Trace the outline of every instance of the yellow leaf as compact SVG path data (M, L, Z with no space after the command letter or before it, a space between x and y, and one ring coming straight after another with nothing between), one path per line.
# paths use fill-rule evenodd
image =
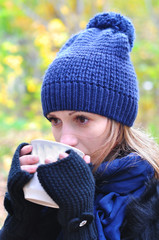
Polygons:
M103 5L103 0L96 0L95 4L97 8L98 7L102 7Z
M8 172L10 168L11 164L11 157L9 156L5 156L5 158L3 162L3 166L4 170Z
M4 58L4 63L8 65L10 68L14 69L18 68L21 64L23 60L23 58L19 55L15 56L13 55L9 55Z
M69 8L65 5L63 5L60 9L61 13L64 15L68 15L69 13Z
M0 75L2 73L4 69L2 65L0 63Z
M13 81L14 83L14 81L16 77L16 76L15 72L12 72L8 74L7 79L8 79L8 83L10 83L10 85Z
M14 100L13 102L11 99L9 99L7 105L10 109L14 108L15 106Z
M48 26L49 31L52 32L62 32L66 31L66 27L65 26L61 20L57 18L55 18L51 21L50 22Z
M48 33L46 31L44 35L44 33L38 33L36 39L35 40L35 44L38 46L47 46L47 47L51 45L50 37Z
M7 124L11 124L15 122L15 119L12 117L7 117L5 121Z
M37 127L35 122L31 122L28 124L28 128L31 129L36 129Z
M6 8L11 9L13 8L13 4L12 1L5 1L4 4L6 7Z
M61 33L53 32L51 36L52 38L52 40L55 46L57 47L61 47L63 43L64 44L65 43L68 38L68 37L67 33L63 32L65 33Z
M36 91L37 87L35 83L31 82L30 81L27 85L27 89L29 93L30 91L32 93Z
M15 53L18 52L19 48L17 45L11 44L13 43L6 41L8 42L4 42L2 46L4 49L10 51L11 53Z
M81 23L79 24L81 29L85 29L87 22L83 20L79 22Z

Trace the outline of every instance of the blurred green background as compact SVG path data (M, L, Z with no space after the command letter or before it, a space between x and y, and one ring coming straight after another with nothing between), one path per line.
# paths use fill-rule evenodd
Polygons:
M133 22L136 29L136 39L131 56L135 67L139 82L140 92L140 97L139 112L137 120L137 125L145 129L155 137L158 142L159 130L159 32L159 0L95 0L29 0L0 0L0 191L0 204L2 204L6 184L6 180L11 161L11 157L14 152L17 145L22 142L28 142L35 138L53 139L51 133L50 124L46 121L42 115L40 100L40 90L43 76L47 67L55 57L56 53L64 42L74 33L84 29L89 19L98 12L109 11L114 11L119 12L129 17ZM4 218L2 206L1 209L0 226Z

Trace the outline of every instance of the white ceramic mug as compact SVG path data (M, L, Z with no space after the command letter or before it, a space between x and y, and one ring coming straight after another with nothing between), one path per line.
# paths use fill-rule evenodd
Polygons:
M53 162L57 161L59 157L59 154L62 153L66 152L68 149L72 149L78 154L82 157L84 156L84 153L77 149L68 145L52 141L38 139L30 141L32 146L33 146L32 155L36 155L39 156L39 161L38 165L40 164L44 164L45 159L50 157ZM59 208L59 207L51 198L46 192L43 188L39 181L37 176L37 172L35 172L33 178L25 185L23 189L24 193L24 196L26 200L42 205L54 208Z

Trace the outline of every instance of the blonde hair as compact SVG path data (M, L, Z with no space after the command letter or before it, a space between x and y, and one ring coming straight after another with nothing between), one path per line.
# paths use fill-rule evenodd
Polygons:
M140 129L136 129L133 127L128 127L109 119L108 121L109 127L110 130L108 134L106 143L99 149L91 155L92 159L96 159L92 161L95 166L96 170L102 162L105 161L111 161L118 157L125 155L127 155L132 152L137 153L143 159L148 161L153 167L155 171L155 175L158 179L159 177L159 147L152 137L151 137Z

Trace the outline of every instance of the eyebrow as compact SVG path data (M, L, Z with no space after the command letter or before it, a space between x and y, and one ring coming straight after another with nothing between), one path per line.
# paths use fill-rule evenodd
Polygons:
M78 111L74 111L72 112L69 113L70 116L76 113Z
M47 115L47 117L56 116L56 112L55 114L53 113L54 114L50 113ZM78 111L75 111L68 113L69 115L70 116L76 113Z

